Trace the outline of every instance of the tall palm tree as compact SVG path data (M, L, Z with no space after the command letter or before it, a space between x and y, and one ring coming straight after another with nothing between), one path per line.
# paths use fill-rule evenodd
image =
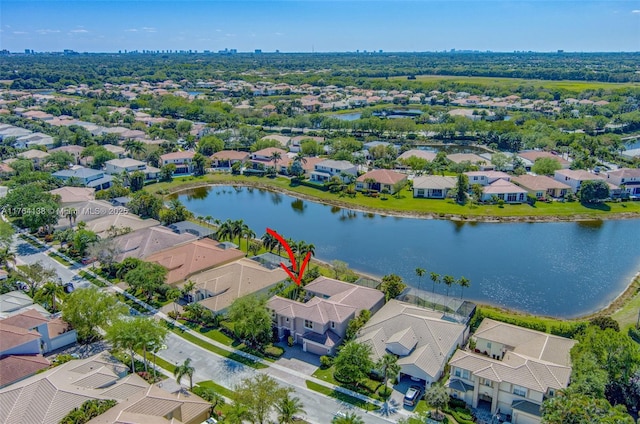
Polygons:
M454 277L450 275L445 275L442 280L443 282L447 287L446 295L448 298L448 293L449 289L455 282L456 281Z
M217 230L215 235L216 239L222 241L226 239L232 239L234 235L234 231L233 224L231 220L227 219L226 221L220 224Z
M426 271L424 268L419 268L419 267L415 269L415 272L419 279L419 290L421 290L421 280L424 275L425 275Z
M232 226L234 236L238 238L238 247L240 248L241 244L241 240L245 233L245 232L250 231L250 229L246 223L244 223L244 221L240 219L241 220L237 220L233 221L233 228Z
M75 223L77 216L77 210L74 208L67 208L65 214L66 218L69 219L69 226L71 229L72 225L72 222Z
M190 389L193 390L193 376L195 369L191 364L191 358L187 358L181 365L177 366L174 370L174 377L179 385L181 380L184 376L189 376Z
M461 289L461 294L460 298L462 299L463 295L463 291L465 287L466 288L470 287L470 280L462 276L456 282L456 284L460 285Z
M278 151L273 151L269 158L273 163L273 166L276 173L277 175L277 162L282 159L282 154Z
M432 288L432 293L435 294L435 285L440 283L440 275L434 272L431 272L430 275L430 279L431 279L433 283Z
M64 287L61 285L51 281L44 283L41 288L41 292L44 297L51 300L51 304L53 312L57 311L56 299L59 299L65 295Z
M381 372L383 376L383 387L387 388L387 381L390 375L397 376L401 370L401 366L397 363L398 359L396 356L390 353L385 353L380 359L376 365L377 370Z
M299 162L302 164L306 164L307 162L307 160L305 156L302 152L303 151L299 151L294 158L294 162Z
M284 396L279 399L276 405L276 408L278 412L278 424L291 424L298 421L295 418L296 415L301 414L305 414L303 403L296 397L290 397L290 393L286 393Z
M255 236L256 238L256 233L247 226L246 227L243 231L244 231L243 234L246 239L247 256L249 253L249 241L250 237L252 240Z
M9 264L11 261L11 263L15 263L15 253L11 251L9 247L5 247L5 248L0 249L0 266L4 266Z
M173 303L174 311L174 312L177 316L177 306L176 301L180 298L181 294L182 294L180 290L175 288L172 288L166 292L166 299Z
M183 287L181 292L184 296L189 295L192 293L196 285L196 283L190 280L188 280Z

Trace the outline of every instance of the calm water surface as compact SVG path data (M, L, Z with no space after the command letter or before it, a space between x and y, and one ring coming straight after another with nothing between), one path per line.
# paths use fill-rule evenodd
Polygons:
M286 237L315 244L317 258L326 261L337 259L347 262L353 269L377 276L393 273L400 274L409 285L419 287L414 268L420 267L428 270L421 285L431 291L430 272L470 278L472 286L464 291L464 298L534 313L562 317L574 317L602 308L623 291L634 274L640 270L640 220L618 220L576 223L459 223L443 220L430 220L392 217L353 211L297 199L281 194L251 188L212 187L181 194L180 199L194 214L222 219L243 219L260 237L268 226ZM450 295L460 296L460 287L452 286ZM446 293L442 284L436 291Z

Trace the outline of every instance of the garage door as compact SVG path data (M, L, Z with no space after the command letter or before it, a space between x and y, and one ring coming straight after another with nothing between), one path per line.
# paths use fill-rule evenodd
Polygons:
M539 424L540 422L540 418L537 418L520 412L514 411L513 419L513 423L516 424Z
M305 342L307 352L313 353L321 356L327 354L327 350L325 347L316 345L316 344Z

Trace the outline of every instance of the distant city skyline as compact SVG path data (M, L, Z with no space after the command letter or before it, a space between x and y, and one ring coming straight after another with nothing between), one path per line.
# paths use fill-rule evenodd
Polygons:
M263 52L350 52L361 51L410 52L468 50L503 52L522 51L551 52L597 52L640 51L640 1L510 1L506 0L460 1L417 0L413 1L342 1L338 0L244 1L177 1L125 0L103 1L84 0L68 1L3 0L0 4L0 49L23 53L27 49L37 52L72 50L79 52L158 51L213 51L235 49L239 52L252 52L257 49Z

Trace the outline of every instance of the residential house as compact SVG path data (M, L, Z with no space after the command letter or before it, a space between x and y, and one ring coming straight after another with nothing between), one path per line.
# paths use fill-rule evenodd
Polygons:
M95 200L95 189L91 188L83 187L77 187L65 186L60 188L49 191L50 194L60 196L62 206L63 205L80 203L87 202Z
M127 367L104 352L85 359L73 360L22 380L0 390L0 423L32 423L57 424L70 412L88 400L111 399L118 401L116 405L103 414L89 421L90 424L133 423L140 424L155 423L200 424L207 419L211 404L193 394L182 392L170 393L161 388L162 384L150 385L136 374L129 374Z
M365 190L369 190L381 192L385 191L392 195L407 183L407 175L386 169L376 169L359 176L356 180L356 190L360 191Z
M554 179L570 186L571 190L574 194L578 192L583 182L588 181L607 180L607 178L601 175L591 173L584 170L561 169L556 171L555 170ZM617 185L608 182L610 190L615 190L620 188Z
M549 198L562 198L568 193L571 187L566 184L543 175L532 175L526 174L517 177L513 177L512 181L519 186L527 190L529 196L533 197L539 200Z
M110 144L106 144L102 146L109 152L114 154L119 159L123 159L126 155L126 150L123 148L119 146Z
M168 269L166 280L167 284L174 284L184 282L197 273L229 263L245 256L244 252L234 248L227 249L219 247L219 242L206 238L204 238L150 255L145 260L148 262L158 263Z
M449 363L451 369L450 378L447 384L451 396L461 399L474 408L484 405L493 414L500 413L511 417L511 422L515 424L529 424L540 423L541 414L540 409L542 402L568 386L571 374L570 351L577 341L500 322L485 318L472 338L475 344L474 350L458 350Z
M320 355L330 355L334 354L346 335L348 322L359 314L361 310L367 309L374 313L384 305L384 294L378 290L348 283L325 277L320 277L305 286L306 294L312 297L304 303L275 296L267 301L267 306L272 312L272 316L280 338L287 339L290 335L296 343L302 345L304 351Z
M0 389L35 374L40 371L49 367L51 362L39 354L35 354L33 355L10 355L0 358Z
M618 186L622 189L624 186L624 191L629 194L632 198L636 198L640 197L640 169L636 168L632 169L628 168L622 168L617 170L607 172L607 181L612 184Z
M40 304L34 304L33 300L26 293L16 290L0 295L0 319L2 319L28 310L33 309L39 312L43 315L47 315L48 313Z
M457 181L457 177L431 175L433 176L425 176L415 177L413 180L413 196L416 198L432 198L443 199L447 197L448 192L456 186Z
M273 147L270 147L256 151L250 155L250 161L253 165L254 169L267 168L273 168L275 166L278 173L287 173L287 168L292 161L285 150ZM271 158L274 153L280 154L280 159L277 160L275 164Z
M431 163L436 157L436 152L429 151L423 150L412 149L406 151L397 157L398 161L406 160L412 157L415 157L423 159Z
M198 236L188 233L177 234L167 227L159 226L150 226L152 227L143 228L115 238L113 240L118 253L116 260L120 262L129 257L134 257L140 259L147 257L155 253L186 243L196 240Z
M572 163L558 155L550 152L544 151L537 151L533 150L531 151L525 151L517 153L517 156L524 160L534 164L537 159L544 158L550 158L556 161L561 165L561 169L568 169ZM530 167L526 170L530 171Z
M173 164L176 165L176 170L174 173L175 175L184 174L189 174L193 172L193 166L192 162L196 152L186 151L179 151L165 154L160 156L160 160L161 166L165 166L169 164Z
M457 164L467 162L473 165L478 166L479 171L487 171L492 170L496 167L490 163L492 162L478 155L469 153L455 153L447 155L447 159Z
M105 173L112 175L121 175L124 173L132 173L139 170L145 174L145 179L148 180L157 179L160 172L159 168L152 167L141 161L129 158L124 158L122 159L113 159L105 162Z
M33 163L35 169L40 170L44 164L45 160L51 155L49 153L39 150L28 150L17 155L18 158L29 160Z
M343 178L341 174L349 174L355 177L358 175L357 166L348 161L327 159L317 163L314 166L314 170L311 174L311 181L320 182L328 181L331 177L336 176Z
M107 175L102 171L89 168L85 168L80 166L75 166L70 169L63 170L52 173L52 177L59 179L68 184L72 182L87 187L93 188L97 191L110 188L114 177Z
M91 221L105 217L122 215L128 213L128 209L121 207L115 207L110 203L104 200L90 200L83 202L66 204L59 212L60 217L57 224L53 227L56 229L62 229L75 225L79 222L83 222L87 223Z
M292 137L276 134L271 134L265 136L260 139L263 140L270 140L277 141L280 145L283 148L287 146L291 138Z
M401 368L398 377L400 381L405 377L418 382L425 388L439 380L443 373L447 361L459 346L464 345L469 331L468 326L446 318L441 311L430 310L411 304L392 299L378 312L372 317L358 333L357 342L369 344L372 349L372 358L375 362L387 353L391 353L399 357L398 364Z
M102 238L112 237L159 225L161 223L154 219L142 219L136 215L130 214L126 208L120 207L113 207L107 215L98 217L96 219L86 220L86 229L92 231Z
M60 151L62 152L66 152L70 154L74 157L74 164L80 164L81 155L84 149L84 147L76 145L66 145L68 146L63 146L55 148L48 150L49 153L52 153Z
M207 227L194 223L190 221L181 221L176 223L168 225L167 228L178 234L184 234L186 233L194 235L198 238L206 238L204 237L213 238L215 235L215 231L211 227Z
M0 141L4 141L5 138L13 137L13 138L17 139L21 137L31 135L33 132L29 130L22 128L10 125L4 125L0 126ZM27 148L25 146L19 148Z
M471 172L465 172L469 180L469 186L473 186L475 184L479 184L483 186L487 186L500 179L507 181L511 181L511 177L509 174L499 171L473 171Z
M2 319L0 323L0 357L7 355L29 355L47 353L76 342L77 336L76 331L60 318L50 318L48 314L44 315L33 309L28 309Z
M37 132L35 133L29 134L17 137L15 143L14 141L13 147L17 149L26 149L34 147L44 147L48 149L54 147L54 139L52 136L42 133Z
M222 313L232 304L235 299L251 294L262 294L266 296L269 290L279 283L284 281L289 277L281 267L266 267L253 259L242 258L233 262L211 269L194 274L189 280L196 284L191 300L199 303L215 313Z
M492 201L496 198L504 201L507 203L521 203L527 200L527 190L516 185L504 179L498 179L487 186L483 187L483 193L480 200L484 202Z
M245 162L249 160L249 155L247 152L228 150L225 150L214 153L210 158L211 160L211 168L231 168L232 165L237 162Z

